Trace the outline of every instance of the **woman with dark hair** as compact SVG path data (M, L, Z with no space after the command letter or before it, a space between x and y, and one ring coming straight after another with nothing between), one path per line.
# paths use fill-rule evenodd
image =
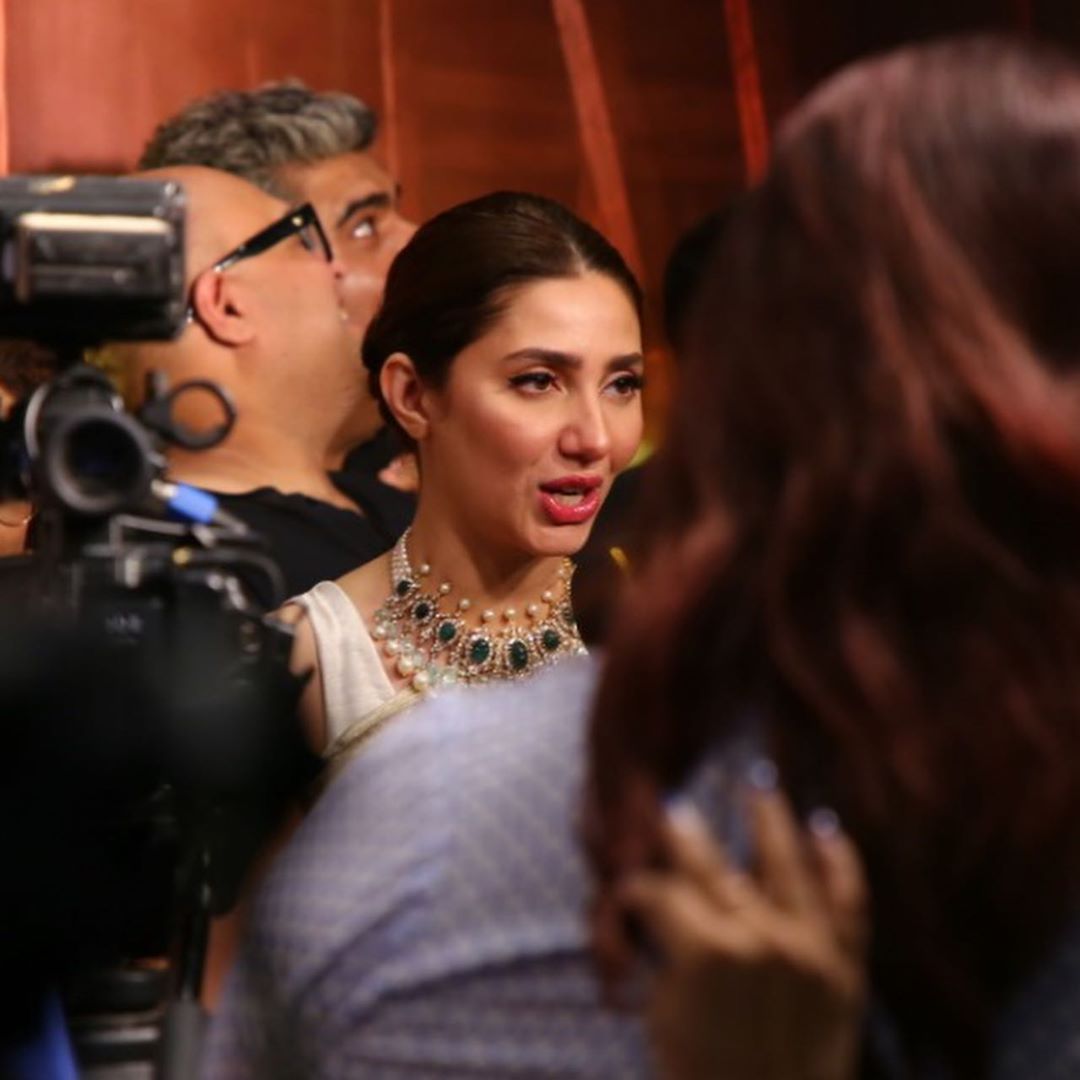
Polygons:
M769 174L726 228L714 278L695 314L681 395L650 493L651 552L621 610L595 713L590 841L601 880L596 939L610 971L623 971L633 950L623 923L628 910L666 950L669 963L656 999L660 1044L674 1076L855 1077L862 984L858 870L834 827L838 817L864 863L872 930L864 1068L875 1076L1080 1076L1075 1034L1080 998L1080 362L1080 71L1070 59L1030 45L975 38L906 50L847 69L811 97L784 127ZM661 799L749 741L776 764L753 766L758 793L740 806L757 836L747 866L664 820ZM826 805L815 840L793 823ZM732 1036L741 1021L752 1025L758 1042Z
M676 1080L851 1080L855 1077L1080 1078L1076 1032L1080 987L1080 392L1076 381L1080 323L1073 310L1080 265L1080 72L1072 62L1029 45L974 39L910 50L848 69L811 98L784 129L770 173L729 222L692 323L678 406L651 485L651 549L620 614L595 709L587 835L600 882L592 939L611 979L632 966L643 931L660 966L652 1002L660 1064ZM564 663L529 685L445 696L389 730L332 784L270 875L217 1037L214 1075L653 1076L632 1015L606 1009L592 982L583 915L589 877L573 836L596 665ZM676 809L688 798L715 829L711 837Z
M415 521L391 552L334 582L324 582L291 603L292 618L299 618L295 664L315 671L302 705L315 742L332 756L362 741L387 719L440 685L520 678L562 657L584 652L571 607L571 557L583 544L616 474L628 464L642 436L640 289L621 257L601 235L560 205L538 196L499 192L450 209L423 225L391 266L381 308L366 333L362 355L385 418L418 454L422 482Z

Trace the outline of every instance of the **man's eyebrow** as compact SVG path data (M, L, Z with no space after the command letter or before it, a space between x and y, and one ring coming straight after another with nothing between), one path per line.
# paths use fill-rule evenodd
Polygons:
M566 368L578 368L582 366L582 360L580 356L555 350L531 347L527 347L508 354L503 358L506 362L526 360ZM605 365L608 371L644 365L644 358L641 353L635 352L612 357Z
M375 209L388 209L393 207L400 192L398 188L394 193L383 191L375 192L367 196L349 202L336 223L335 227L340 227L357 214L364 211Z

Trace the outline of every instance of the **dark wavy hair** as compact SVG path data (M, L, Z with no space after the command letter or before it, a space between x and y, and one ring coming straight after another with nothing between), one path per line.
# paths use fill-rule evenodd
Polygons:
M650 552L619 616L596 712L592 743L590 843L600 877L598 943L610 942L611 884L617 874L651 858L657 792L679 785L704 755L751 714L762 718L787 789L798 807L833 804L861 849L872 889L874 987L897 1022L912 1071L936 1056L967 1077L981 1074L991 1027L1004 1001L1076 911L1080 855L1080 70L1070 59L1033 45L979 37L912 48L850 67L814 94L784 127L769 174L728 225L691 333L683 389L649 492Z
M381 307L366 332L362 352L372 392L389 424L397 426L382 400L379 381L382 365L395 351L409 355L422 379L431 386L442 387L456 355L484 334L505 307L515 288L540 280L577 276L590 271L607 275L622 287L641 318L642 300L639 284L618 251L595 229L559 203L539 195L501 191L451 207L423 224L395 259L389 271Z

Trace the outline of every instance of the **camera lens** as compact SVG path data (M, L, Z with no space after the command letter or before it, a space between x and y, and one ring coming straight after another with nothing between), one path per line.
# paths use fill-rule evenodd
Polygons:
M88 498L95 498L114 493L126 493L137 483L140 474L141 452L133 443L129 432L106 419L92 419L78 425L68 433L64 456L65 469Z
M135 507L146 494L151 480L150 450L145 436L130 417L107 408L90 406L64 417L50 434L44 462L46 484L69 510L88 515L104 515Z

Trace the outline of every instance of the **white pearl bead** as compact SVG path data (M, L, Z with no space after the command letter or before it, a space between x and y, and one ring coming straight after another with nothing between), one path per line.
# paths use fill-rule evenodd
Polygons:
M508 607L504 612L504 618L508 621L512 621L516 617L517 613L516 608L512 607Z
M396 639L388 639L384 646L384 650L388 656L393 657L399 653L401 648L401 643Z
M440 595L447 595L451 590L451 585L448 583L443 583L439 585L438 591Z
M554 594L552 590L546 590L542 593L541 598L545 603L550 604L554 601Z
M383 640L387 634L387 630L385 626L381 625L376 625L372 631L372 637L376 640Z
M527 605L526 610L527 615L531 618L536 618L539 613L540 609L539 605L534 602Z
M462 611L466 611L470 608L472 603L470 599L466 598L462 598L458 603L458 608Z
M397 671L401 676L406 677L414 673L415 669L415 663L410 656L404 655L397 660Z
M419 670L413 676L411 681L413 689L421 693L429 689L431 684L431 680L429 674L424 670Z
M422 563L418 568L418 572L420 576L426 576L431 573L431 569L430 564L426 563Z
M495 611L491 608L483 610L481 617L484 622L489 622L495 618Z

